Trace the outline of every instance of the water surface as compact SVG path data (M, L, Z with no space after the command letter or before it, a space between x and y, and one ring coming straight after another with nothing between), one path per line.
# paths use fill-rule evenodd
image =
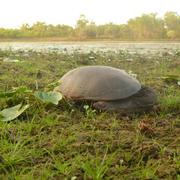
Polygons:
M42 51L46 51L44 52L50 51L54 51L70 53L75 51L82 52L86 52L95 51L93 52L99 51L103 51L105 52L112 51L116 52L122 50L126 50L133 53L133 52L142 53L153 53L165 51L172 50L180 49L180 43L176 42L162 42L145 42L141 43L133 42L111 42L105 41L107 42L102 41L104 42L0 42L0 49L5 50L6 48L6 50L10 49L14 51L20 50L27 51L25 50Z

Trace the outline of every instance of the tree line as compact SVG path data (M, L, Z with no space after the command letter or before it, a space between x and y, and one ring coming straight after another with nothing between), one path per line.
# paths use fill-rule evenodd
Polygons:
M161 40L165 39L176 40L180 40L180 15L175 12L166 12L162 18L158 17L156 13L142 14L141 16L130 19L126 24L119 24L109 23L101 25L97 25L93 22L89 21L85 16L86 15L81 15L77 21L75 27L70 27L72 26L57 24L59 25L46 24L43 22L36 22L31 26L28 24L23 24L20 28L14 29L0 28L0 38L45 38L49 38L54 37L52 38L75 39L79 40L96 39L101 39L136 40Z

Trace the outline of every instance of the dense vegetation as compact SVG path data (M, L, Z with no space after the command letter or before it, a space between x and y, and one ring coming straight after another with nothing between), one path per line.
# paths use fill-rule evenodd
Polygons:
M0 110L14 106L21 103L30 105L24 113L13 121L5 122L0 121L0 179L23 179L27 180L40 179L92 179L96 180L107 179L180 179L180 139L179 135L180 131L180 80L180 50L167 49L163 52L151 53L146 54L138 53L135 49L132 53L126 50L120 50L116 52L99 52L80 53L76 51L70 54L53 51L48 52L22 51L0 50ZM24 86L33 92L38 90L46 92L52 90L57 85L56 83L63 74L71 69L85 65L107 65L124 69L129 73L136 74L141 83L150 86L156 91L158 98L158 104L153 111L147 114L135 115L127 117L122 117L117 114L111 114L104 112L98 112L86 106L82 107L77 106L72 102L64 100L60 101L58 105L48 104L38 101L28 90L26 93L22 90L15 94L10 92L20 87Z
M135 40L168 40L166 39L175 40L180 40L180 17L177 13L173 12L166 12L163 18L156 17L158 15L153 13L149 14L143 14L142 16L131 19L125 24L116 24L110 23L102 25L97 25L93 22L89 22L84 15L81 15L76 24L74 28L70 26L66 25L58 25L46 24L42 22L37 22L31 26L28 24L24 24L18 29L10 29L0 28L0 39L10 38L14 38L18 39L25 38L55 38L75 40L98 39Z

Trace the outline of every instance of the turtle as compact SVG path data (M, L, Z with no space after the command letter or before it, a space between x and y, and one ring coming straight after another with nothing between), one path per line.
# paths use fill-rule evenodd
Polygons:
M129 113L144 112L152 109L155 104L157 99L156 94L152 88L142 85L141 85L139 81L131 76L124 70L113 67L107 66L101 66L99 65L95 66L87 66L79 67L69 71L64 75L62 77L59 81L60 85L53 90L60 92L67 98L72 100L76 102L86 101L91 102L93 108L102 111L116 112L123 113Z

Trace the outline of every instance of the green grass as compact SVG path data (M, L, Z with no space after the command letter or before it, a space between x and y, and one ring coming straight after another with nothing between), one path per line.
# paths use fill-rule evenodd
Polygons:
M61 76L68 71L76 67L87 65L106 65L124 69L128 72L131 71L136 74L140 82L153 88L157 93L159 102L152 112L147 114L137 115L127 118L121 117L117 114L111 114L104 112L98 112L87 106L78 107L72 102L61 100L58 106L45 104L38 101L31 95L20 93L8 98L0 98L0 110L17 104L23 101L32 105L23 114L13 121L9 122L0 122L0 179L23 179L27 180L36 179L123 179L179 179L180 175L180 145L180 140L179 136L180 130L180 86L178 86L176 79L166 81L163 77L170 75L174 77L180 76L180 49L178 50L167 50L172 53L140 54L136 53L132 54L126 51L120 51L116 53L110 52L98 52L65 54L54 52L38 52L30 51L26 52L0 51L0 91L5 91L12 90L13 87L25 86L33 91L37 90L48 91L53 90ZM3 59L8 57L15 59L19 59L23 62L13 63L3 62ZM142 123L148 127L146 130L141 128Z

